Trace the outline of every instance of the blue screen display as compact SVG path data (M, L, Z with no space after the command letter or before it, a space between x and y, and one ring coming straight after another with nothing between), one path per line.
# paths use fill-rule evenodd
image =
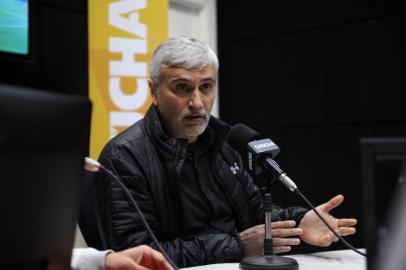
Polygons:
M0 52L12 53L26 55L29 53L29 45L28 43L29 29L28 0L0 0Z

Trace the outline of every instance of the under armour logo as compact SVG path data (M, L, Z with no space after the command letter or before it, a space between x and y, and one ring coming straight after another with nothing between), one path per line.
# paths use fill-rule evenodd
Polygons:
M235 163L234 162L234 166L230 166L230 169L235 176L238 172L239 170L239 169L238 165Z

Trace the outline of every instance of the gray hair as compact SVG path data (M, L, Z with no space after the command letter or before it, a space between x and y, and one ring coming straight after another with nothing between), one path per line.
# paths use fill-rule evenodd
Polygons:
M205 43L195 38L183 37L175 37L167 40L159 45L154 52L151 63L150 74L151 79L157 84L159 85L162 71L167 68L172 67L182 68L188 70L194 70L192 69L200 70L214 64L217 72L219 66L218 59L214 51Z

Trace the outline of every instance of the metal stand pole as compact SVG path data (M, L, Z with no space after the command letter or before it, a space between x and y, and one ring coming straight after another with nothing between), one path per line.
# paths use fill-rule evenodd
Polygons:
M264 201L265 225L264 252L265 256L253 256L244 258L240 263L240 268L244 270L298 270L299 266L296 260L286 257L280 257L273 254L272 224L272 199L269 187L263 187Z

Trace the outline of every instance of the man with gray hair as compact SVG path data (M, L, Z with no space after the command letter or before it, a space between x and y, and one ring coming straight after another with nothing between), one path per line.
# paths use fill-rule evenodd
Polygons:
M193 38L182 37L169 39L158 46L153 55L150 73L149 86L154 100L145 117L111 140L102 151L99 161L119 177L138 203L148 222L166 252L177 265L182 267L213 263L239 261L245 256L262 254L264 233L262 195L244 169L239 154L225 142L230 126L210 115L216 92L218 64L217 56L207 44ZM96 186L96 196L109 249L120 250L142 244L147 244L156 248L141 219L118 186L108 174L100 173ZM328 246L336 239L318 219L312 211L296 207L284 209L274 206L273 221L274 252L288 252L292 245L298 245L301 239L313 245ZM340 194L318 208L341 235L354 234L355 219L337 219L329 215L329 211L340 204L343 198Z

